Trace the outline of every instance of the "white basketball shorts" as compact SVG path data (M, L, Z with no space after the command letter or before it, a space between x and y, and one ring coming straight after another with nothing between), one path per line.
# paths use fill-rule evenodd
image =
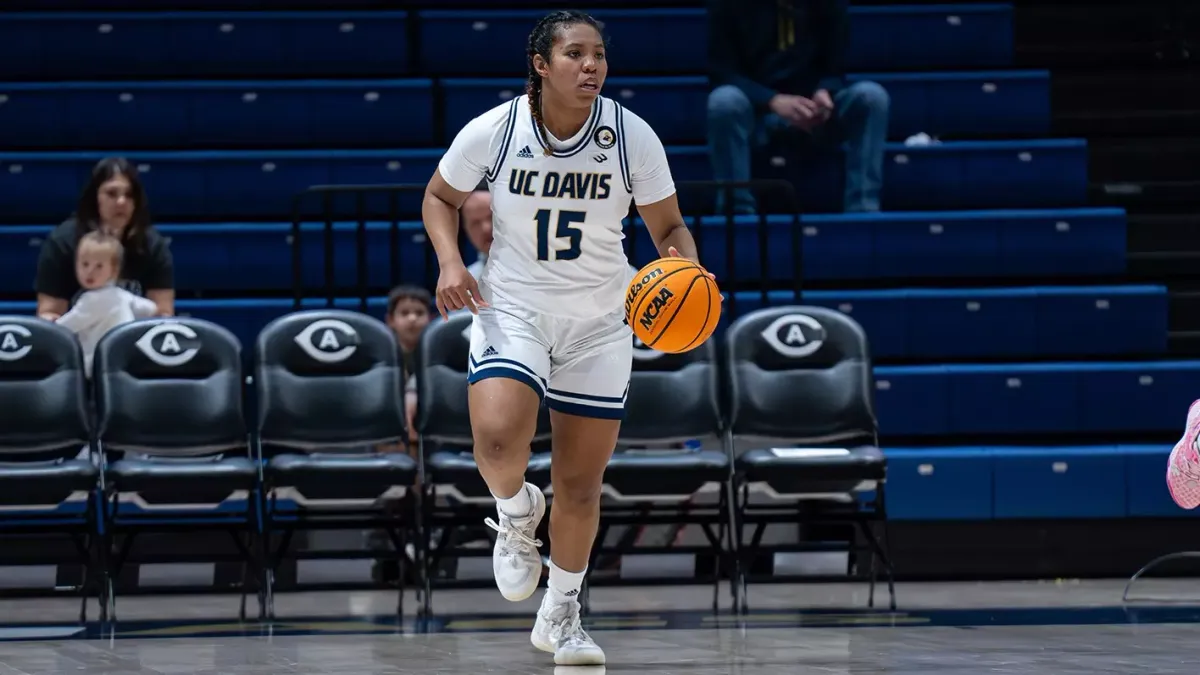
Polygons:
M481 308L473 320L470 336L469 382L473 383L492 377L504 377L526 383L550 409L564 413L584 417L621 420L624 416L624 407L630 381L633 344L631 330L625 322L623 309L596 319L579 319L541 315L503 302L494 302L491 307Z

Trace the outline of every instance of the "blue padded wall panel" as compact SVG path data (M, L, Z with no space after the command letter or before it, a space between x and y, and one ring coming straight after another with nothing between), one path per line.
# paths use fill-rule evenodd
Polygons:
M906 356L911 348L908 331L914 312L909 292L900 290L878 291L808 291L803 294L803 303L834 309L848 315L860 324L866 332L870 343L872 358L885 358Z
M164 12L156 5L153 12L79 13L11 13L0 17L0 57L6 64L7 77L29 80L109 79L124 78L185 78L303 76L395 76L409 73L407 12L322 11L318 12ZM137 58L131 58L127 45L137 45Z
M999 356L1019 357L1032 355L1036 349L1036 292L1030 289L970 289L958 290L907 290L909 315L907 326L907 355L916 358L953 358Z
M1120 518L1126 515L1125 459L1119 447L1101 446L1097 447L1035 448L993 448L995 498L994 515L997 519L1054 518Z
M899 139L922 132L945 138L959 138L984 135L1047 135L1050 125L1050 74L1046 71L986 71L982 72L909 73L865 73L849 75L848 82L873 81L884 87L890 97L889 120L889 137Z
M993 474L991 453L988 448L953 447L949 448L885 448L888 465L887 498L889 520L990 520L993 514Z
M1000 223L986 218L964 218L951 221L941 219L937 213L901 214L894 218L879 218L876 222L874 241L876 252L873 276L882 278L992 276L1000 274L998 250Z
M936 436L950 433L952 429L951 381L944 366L880 366L875 368L876 389L875 396L877 414L881 433L887 436L924 435Z
M1196 397L1196 382L1200 380L1200 361L1159 361L1153 362L1079 364L1078 368L1081 387L1081 431L1166 432L1182 429L1188 407Z
M1200 509L1186 510L1176 504L1171 497L1165 480L1167 463L1172 447L1168 445L1129 445L1120 447L1126 459L1127 513L1128 517L1193 517L1200 516Z
M1002 264L1006 274L1017 276L1060 275L1066 272L1077 276L1124 274L1126 263L1126 216L1122 210L1108 208L1031 211L1022 219L1008 219L1001 231L1000 244Z
M1169 304L1166 286L1146 286L1116 287L1048 287L1037 290L1036 311L1038 352L1045 354L1069 355L1128 355L1159 354L1167 352Z
M1003 365L959 365L946 367L949 382L951 415L950 432L966 434L1010 434L1067 431L1077 428L1080 416L1079 374L1075 364L1007 364Z
M968 67L1008 66L1013 60L1013 8L1006 4L967 4L960 5L863 6L851 9L852 20L847 57L847 68L927 69L945 67Z

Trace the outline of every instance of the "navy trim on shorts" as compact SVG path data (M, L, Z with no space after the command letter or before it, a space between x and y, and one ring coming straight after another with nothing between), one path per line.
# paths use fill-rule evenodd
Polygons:
M568 414L584 417L603 419L623 420L625 416L625 406L629 389L629 383L621 396L616 397L577 393L553 389L547 389L546 405L551 409ZM587 401L593 402L599 405L590 405ZM570 401L562 398L577 399Z
M625 407L613 408L587 405L564 401L553 398L546 398L546 404L548 408L567 414L581 417L601 419L623 420L625 416Z
M503 377L525 383L536 393L540 402L544 400L547 388L546 382L541 378L537 376L525 365L513 360L500 358L490 358L480 362L475 360L474 356L470 355L469 359L470 365L468 376L468 383L471 384L494 377Z

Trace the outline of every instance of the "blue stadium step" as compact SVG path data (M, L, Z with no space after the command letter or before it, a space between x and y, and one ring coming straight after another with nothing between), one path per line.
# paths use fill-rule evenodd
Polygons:
M766 278L778 284L800 276L808 281L942 279L1053 277L1059 279L1122 274L1125 269L1125 213L1117 208L1076 210L895 213L860 215L803 216L795 226L791 217L771 216L760 234L757 218L737 217L731 238L723 218L711 217L690 221L705 263L722 283ZM185 292L269 292L293 288L291 223L223 223L158 226L172 241L178 289ZM31 290L40 246L52 225L0 226L0 293L19 294ZM425 236L421 222L398 222L398 281L423 285L431 284L433 271L426 269ZM368 222L366 275L371 288L392 286L390 223ZM335 287L350 288L357 284L356 223L334 223ZM305 288L324 288L324 224L304 223L301 241ZM639 222L632 225L628 240L631 260L640 268L658 256L647 231ZM795 246L802 252L799 269L794 263ZM768 252L765 269L760 258L762 248Z
M143 82L26 84L0 83L4 104L0 106L0 124L11 132L5 144L19 149L113 147L160 148L242 146L427 146L434 136L434 108L433 81L425 79L408 80Z
M845 66L850 69L888 69L1006 67L1013 60L1013 18L1009 4L879 7L851 7L849 38ZM424 11L419 13L421 63L429 74L461 76L508 75L525 72L524 53L513 46L524 45L531 28L544 12L534 11L463 11ZM706 11L700 9L598 10L594 15L603 22L612 43L613 60L620 74L702 74L708 59ZM682 35L693 36L685 41L663 38ZM472 51L458 48L462 44L472 44ZM479 52L490 55L488 59L478 59Z
M293 198L307 187L320 184L424 184L432 174L443 150L392 150L320 151L80 152L0 153L0 203L4 204L3 220L48 222L60 219L75 201L95 162L109 154L124 154L137 164L143 174L153 210L160 218L219 219L254 218L290 219ZM1009 208L1071 207L1087 200L1087 142L1065 139L1048 141L962 142L919 148L890 144L885 159L884 207L893 210L986 208L1001 204ZM793 181L805 208L835 208L840 202L841 171L838 158L789 172L786 168L773 176ZM712 179L705 147L675 146L666 149L676 181ZM399 200L400 212L412 215L419 213L421 192L415 191ZM710 194L681 194L685 208L702 208ZM336 215L355 218L352 199Z
M273 76L319 77L328 75L393 77L410 73L408 37L410 15L406 12L354 11L318 12L154 12L0 13L0 62L5 63L5 78L28 80L60 80L164 77L169 78ZM137 45L138 59L128 58L127 45Z
M524 50L529 32L546 10L516 11L461 10L412 13L375 11L279 12L161 12L11 13L0 15L0 62L6 63L6 77L25 80L49 80L140 77L396 76L410 73L409 21L418 21L424 75L510 75L525 73ZM851 27L846 66L851 69L987 68L1011 66L1013 58L1013 18L1009 4L851 8ZM621 74L702 74L707 60L706 15L703 9L596 10L596 17L605 22ZM138 59L128 59L123 46L138 44ZM693 35L689 40L663 40L663 36ZM57 7L75 0L51 0ZM305 0L302 9L319 0Z
M1196 384L1200 379L1200 361L1148 361L1120 363L1064 363L979 365L885 366L876 367L876 395L881 431L887 437L990 435L1143 433L1169 432L1181 428L1188 405L1200 395Z
M1113 446L1055 447L972 447L884 448L888 463L888 518L896 520L960 520L1154 517L1195 517L1200 511L1181 510L1171 499L1165 484L1166 463L1171 447L1166 445L1121 445Z
M756 217L738 216L732 238L722 216L689 220L707 267L721 279L735 275L739 279L767 278L781 283L799 276L810 280L975 278L1103 276L1125 273L1126 265L1126 215L1121 209L1098 209L945 211L812 215L801 216L798 228L791 216L767 216L763 228ZM639 267L652 261L657 255L647 229L635 226L630 243L631 260ZM800 251L801 269L795 267L796 250Z
M934 135L984 136L1014 135L1035 136L1048 134L1050 122L1050 76L1048 71L990 71L986 72L850 75L849 81L872 80L885 86L891 97L890 137L903 138L922 131ZM605 84L605 94L645 119L665 143L704 143L706 133L706 107L710 86L706 77L656 77L636 78L612 77ZM445 105L445 130L451 135L483 111L524 92L524 79L447 79L442 81Z
M1024 358L1062 356L1073 334L1080 349L1069 356L1088 354L1112 358L1165 352L1164 290L1153 286L1100 289L1000 289L979 292L975 297L992 296L977 312L956 304L955 291L806 293L805 303L846 309L865 326L876 357L944 359L975 355L981 358ZM1119 364L1075 363L919 366L882 366L877 369L879 401L883 432L895 435L937 435L984 433L1081 431L1158 431L1154 396L1172 396L1179 376L1165 372L1162 361ZM290 298L230 299L178 300L178 311L227 326L249 344L265 324L292 309ZM1103 417L1114 406L1102 403L1098 413L1083 405L1101 393L1076 391L1084 386L1113 387L1113 396L1137 394L1126 413L1116 420ZM723 324L757 307L755 302L733 300L725 305ZM0 312L32 312L32 303L17 302L0 305ZM385 297L368 298L368 311L382 318ZM338 298L338 307L359 308L358 299ZM1103 297L1112 308L1098 311L1088 306ZM324 299L308 298L305 306L322 306ZM1048 400L1046 411L1031 410L1040 400ZM1070 413L1059 418L1050 416L1059 408ZM1200 362L1172 362L1189 364L1188 369L1200 368ZM1069 396L1059 396L1062 389L1073 391ZM254 264L243 258L246 269Z
M1088 166L1087 142L1080 139L1057 139L1053 140L987 141L960 141L920 147L907 147L900 143L887 144L884 162L883 208L890 210L913 210L999 208L1042 208L1078 206L1087 202ZM793 184L804 211L840 211L842 203L843 158L840 152L817 152L800 145L777 144L758 152L753 171L755 178L785 180Z
M873 357L894 359L1037 358L1149 356L1167 353L1168 301L1167 287L1150 285L1125 286L996 288L978 289L915 289L856 291L805 291L801 303L827 307L851 315L867 330ZM738 292L727 303L725 321L762 307L798 304L792 292L770 292L765 298L758 292Z

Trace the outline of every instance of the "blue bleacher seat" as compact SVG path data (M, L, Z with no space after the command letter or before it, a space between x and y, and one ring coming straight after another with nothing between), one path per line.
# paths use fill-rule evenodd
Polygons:
M801 218L802 278L813 280L1000 276L1017 278L1024 274L1033 255L1045 259L1038 265L1056 269L1057 278L1091 274L1101 264L1109 275L1124 271L1124 213L1113 208L1071 211L1020 211L814 215ZM160 225L161 231L173 240L179 289L200 291L287 290L291 282L290 223L225 223L192 225ZM1038 336L1038 353L1065 354L1081 349L1096 353L1150 353L1162 350L1145 335L1161 335L1165 299L1155 287L1085 287L1075 290L1057 288L1055 294L1038 296L1039 325L1048 326ZM791 217L773 216L766 219L768 266L764 275L756 217L737 217L731 249L723 217L708 217L692 222L706 266L722 279L750 280L765 277L780 283L794 278ZM35 270L36 252L51 225L0 226L0 293L28 292ZM1069 242L1056 248L996 256L997 233L1040 226L1052 230L1055 222L1072 222L1071 230L1057 235L1097 254L1094 261L1071 255ZM400 221L401 282L422 282L425 278L423 225L418 221ZM368 221L368 278L372 286L390 285L389 223ZM336 279L339 286L354 284L355 223L335 222ZM323 258L323 224L305 223L302 256L306 263L306 285L315 286L322 280L323 268L311 266ZM631 261L639 267L657 256L646 229L639 221L632 224ZM931 258L927 248L946 241L944 234L964 230L954 245L934 249L941 257ZM1140 328L1135 331L1098 331L1117 319ZM1085 344L1078 340L1076 326L1092 326ZM936 220L942 235L930 235L931 220ZM976 236L993 247L975 245ZM221 274L219 270L237 270L237 274ZM976 266L956 262L963 257Z
M890 137L903 138L921 132L936 136L962 137L1012 135L1034 136L1047 134L1050 129L1050 76L1048 71L985 71L981 72L910 73L891 74L881 73L850 75L848 81L872 80L884 86L890 97Z
M1049 72L1043 71L1014 71L851 75L850 81L869 79L883 84L891 96L890 136L901 139L923 131L935 135L1032 135L1048 133L1050 120ZM704 143L706 133L705 107L710 86L706 77L673 77L611 78L606 83L604 93L645 119L665 143ZM445 98L445 129L451 135L480 113L524 91L524 79L448 79L442 81Z
M1012 7L1004 5L960 5L937 7L852 7L850 11L851 36L846 67L881 69L1006 66L1012 62ZM511 46L525 44L529 31L543 13L539 11L424 11L419 13L421 64L432 74L458 76L488 75L517 76L525 73L524 57ZM673 40L663 36L706 36L707 22L703 9L596 10L595 17L603 21L622 74L701 74L708 59L705 39ZM470 43L474 49L465 52L457 46ZM480 60L477 53L495 56Z
M709 87L707 78L700 76L684 77L614 77L606 80L603 95L617 101L642 118L653 128L664 143L705 143L705 110ZM447 141L472 119L493 107L524 93L525 79L445 79L441 81L444 104L444 116Z
M434 134L432 81L419 80L136 82L108 83L0 84L6 102L0 108L0 124L11 131L10 148L43 149L107 147L154 148L248 146L428 146Z
M1051 289L1040 289L1036 300L1037 352L1043 354L1074 355L1153 354L1166 352L1169 327L1169 299L1166 287L1149 285L1131 286L1077 287L1058 287Z
M885 147L883 206L888 211L929 210L1072 207L1086 202L1088 179L1087 141L1078 139L1002 141L958 141L910 148L901 143L890 143ZM755 153L755 178L785 180L794 184L802 211L841 211L843 166L841 153L794 143L778 143Z
M428 182L443 151L435 150L281 151L214 152L133 152L126 155L140 168L154 214L170 217L203 218L269 217L290 219L293 198L308 186L326 184L387 184ZM94 163L107 153L93 152L67 152L59 153L0 153L0 194L5 195L5 218L59 220L69 211ZM421 192L414 192L401 199L401 208L408 213L419 213ZM350 204L341 211L348 216L354 215Z
M190 10L220 10L209 15L196 12L99 14L108 9L160 12L162 4L148 0L12 0L13 9L41 10L42 14L0 18L0 55L18 78L86 77L136 69L141 76L175 75L180 68L202 76L291 74L312 76L316 71L382 75L408 72L406 14L402 12L281 12L277 10L329 9L328 0L178 0L171 7ZM1006 4L919 5L852 7L847 67L853 69L932 69L948 67L1004 67L1013 61L1013 8ZM530 28L546 9L521 12L438 11L421 13L425 63L430 55L442 56L454 73L520 75L525 66L511 45L523 45ZM622 64L656 73L699 73L706 57L703 39L678 43L662 40L661 35L706 34L703 8L686 8L664 15L645 10L606 10L605 5L627 4L627 0L598 0L592 3L612 38ZM451 48L465 38L475 45L485 38L492 47L487 53L513 54L513 60L497 62L496 71L482 72L487 63L466 67L470 56ZM142 57L132 64L108 46L113 36L141 32ZM83 44L66 50L37 48L52 45L69 33ZM355 6L374 5L382 9L396 6L393 0L356 0ZM659 0L658 6L699 5L698 0ZM438 8L479 4L460 0L435 3ZM545 6L544 0L521 0L508 6ZM78 51L88 53L88 64L71 63ZM105 22L113 28L103 35L93 34ZM133 25L136 21L154 22L153 29ZM209 57L185 63L195 53ZM333 22L312 29L313 22ZM86 10L90 13L68 14L69 10ZM653 47L672 42L671 49ZM235 30L220 29L231 22ZM250 44L256 35L260 46ZM305 43L311 35L319 41Z
M1174 431L1180 426L1183 414L1196 395L1194 386L1200 366L1198 361L1152 361L1121 363L1070 363L910 366L881 366L876 369L877 396L882 434L899 436L1062 434L1134 432L1150 433Z
M884 205L891 210L977 208L1003 204L1009 207L1072 206L1086 202L1088 179L1088 155L1086 142L1077 138L1039 141L983 142L961 142L921 147L889 146L885 160Z
M203 218L290 217L292 198L308 186L320 184L366 184L425 183L434 170L442 150L398 150L314 151L256 151L130 152L127 156L141 168L155 213L163 217ZM889 147L885 175L885 206L890 209L948 208L979 208L1004 203L1020 206L1067 205L1084 201L1087 182L1087 148L1082 140L979 143L949 143L928 148ZM74 203L79 188L96 160L108 153L95 152L0 153L0 194L5 195L5 219L55 219ZM667 147L673 174L677 181L708 180L711 175L705 147ZM415 192L401 201L402 212L414 215L419 212L420 194ZM826 202L837 195L823 194L814 196ZM831 164L824 171L837 171Z
M1157 355L1167 353L1167 287L1150 285L1128 286L997 288L957 289L901 289L846 291L804 291L803 303L833 308L853 316L867 331L875 357L917 359L1065 357L1080 355L1119 356ZM790 291L771 291L764 296L756 290L735 293L730 308L739 314L767 306L782 306L798 302Z
M1009 4L989 3L967 4L924 4L852 7L846 66L851 69L884 68L895 70L1006 66L1012 64L1014 51L1013 7Z
M4 77L25 80L53 80L170 77L323 76L394 77L409 73L408 28L409 15L405 12L338 11L334 12L235 12L6 13L0 16L0 61L6 64ZM127 45L137 45L137 58L130 58Z
M994 518L1200 517L1200 510L1186 511L1173 503L1165 484L1165 468L1171 445L1066 446L1068 447L1021 447L1003 446L973 447L885 448L889 465L888 486L889 518L897 520L984 520Z

